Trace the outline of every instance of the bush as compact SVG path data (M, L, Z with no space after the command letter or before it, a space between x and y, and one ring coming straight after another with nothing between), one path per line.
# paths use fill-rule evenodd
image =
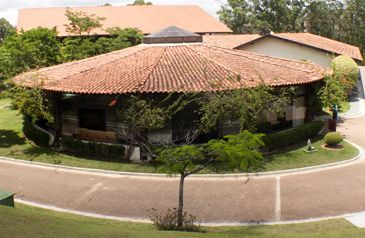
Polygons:
M270 151L282 148L300 143L318 135L318 134L323 127L325 122L319 121L308 123L297 127L282 131L266 135L261 140L265 143L264 150Z
M168 209L165 214L164 212L163 214L158 213L156 209L151 209L150 213L151 211L150 217L155 227L160 230L186 231L191 232L196 232L201 231L201 230L200 226L196 225L195 226L196 221L196 217L186 212L184 212L183 217L183 223L182 227L178 227L177 224L177 210L178 209L174 208L172 209Z
M24 117L23 122L23 132L25 136L28 140L33 141L36 145L41 146L49 146L49 135L35 128L32 124L32 122L30 118L28 117Z
M330 132L325 135L324 140L327 146L331 147L335 147L343 141L343 138L341 134L337 132Z
M105 161L115 161L115 160L119 161L120 159L125 157L125 146L123 145L112 144L93 142L85 142L78 139L74 139L73 137L69 136L63 136L61 140L62 149L67 152L82 155L97 157Z
M342 55L337 57L332 61L331 66L334 71L334 74L337 74L347 93L350 93L357 83L359 75L358 65L356 63L351 57L344 55Z

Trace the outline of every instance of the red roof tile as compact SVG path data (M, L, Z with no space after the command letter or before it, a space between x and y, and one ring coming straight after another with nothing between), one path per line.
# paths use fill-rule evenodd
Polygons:
M246 44L249 44L255 41L263 39L267 37L273 37L299 44L318 49L326 52L331 53L338 55L347 55L356 60L363 61L360 49L358 47L347 44L317 35L309 33L273 33L263 36L253 34L233 35L220 35L204 36L203 41L208 44L233 49Z
M259 34L241 34L237 35L231 34L225 34L223 35L204 35L203 38L203 42L209 45L212 45L225 48L234 49L248 42L250 42L261 37Z
M25 86L33 86L35 80L44 79L42 86L45 90L74 93L101 94L176 92L195 92L228 90L258 86L261 82L271 86L298 85L312 82L323 79L324 69L316 64L270 57L242 51L232 50L201 44L191 44L151 45L143 44L138 46L82 60L41 69L23 74L13 79L15 83Z
M73 11L80 11L106 18L103 22L103 30L99 29L91 32L94 34L106 34L105 29L112 27L118 27L122 28L131 27L136 27L146 34L154 32L172 25L197 33L227 33L232 32L229 28L199 7L192 5L146 5L144 6L109 6L87 7L74 7L70 9ZM54 8L19 9L17 29L29 30L30 29L40 27L50 28L57 27L59 36L68 36L69 34L64 26L68 21L65 15L66 7L58 7Z

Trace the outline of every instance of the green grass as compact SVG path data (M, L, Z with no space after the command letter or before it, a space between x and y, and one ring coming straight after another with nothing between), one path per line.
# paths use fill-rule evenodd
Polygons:
M0 99L0 156L8 157L25 160L34 161L52 164L59 164L69 166L119 171L138 172L144 172L151 173L160 172L160 166L158 163L143 164L122 163L98 161L88 158L83 158L56 152L48 148L44 148L35 146L26 141L22 133L22 118L17 111L9 109L10 99ZM340 151L328 151L319 147L324 142L320 140L313 144L320 150L318 152L311 154L304 152L305 144L299 145L274 154L266 157L266 164L258 171L268 171L297 168L335 162L352 158L359 152L356 148L349 144L344 142L345 149ZM228 168L224 168L224 164L217 164L204 170L203 173L216 173L218 169L224 172L239 172L233 171Z
M16 204L16 208L0 206L0 237L5 238L46 238L50 237L55 238L62 237L73 238L86 237L91 238L95 237L116 238L146 238L181 238L186 237L227 238L247 238L251 237L262 238L281 238L298 237L322 238L327 237L336 238L345 237L352 238L365 236L365 229L360 229L355 227L344 219L339 219L317 222L301 224L285 225L261 226L219 227L211 228L203 227L203 233L194 233L163 231L159 231L149 224L130 223L92 218L46 210L28 206Z
M350 159L358 155L359 151L353 146L346 142L342 142L344 149L336 151L327 150L320 146L326 143L321 139L314 140L313 146L319 151L311 153L304 152L304 149L307 143L303 143L294 147L290 147L283 150L272 155L266 157L267 163L266 161L265 166L262 170L265 171L270 171L286 169L291 169L324 164L337 162Z

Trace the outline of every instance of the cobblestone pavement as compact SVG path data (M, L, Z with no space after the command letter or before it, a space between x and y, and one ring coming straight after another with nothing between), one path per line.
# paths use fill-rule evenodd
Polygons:
M188 178L186 182L185 201L186 209L197 216L201 222L212 222L216 223L266 221L283 221L341 215L354 212L365 211L365 160L360 160L356 162L336 168L330 168L319 171L270 176L243 178ZM31 202L84 212L135 219L148 219L149 215L148 209L154 208L162 210L176 206L178 186L178 178L136 177L132 176L99 174L63 169L37 166L0 160L0 188L16 192L16 198ZM339 129L349 139L365 148L365 135L362 131L362 125L365 125L365 117L346 121Z

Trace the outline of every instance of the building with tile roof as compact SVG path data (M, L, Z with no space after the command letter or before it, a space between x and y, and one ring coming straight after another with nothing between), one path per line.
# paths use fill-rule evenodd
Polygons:
M128 28L126 27L138 28L145 34L149 34L155 32L172 25L179 27L198 34L209 34L228 33L232 32L228 27L210 15L198 6L194 5L144 5L140 6L108 6L86 7L74 7L69 9L72 11L82 11L89 15L94 14L100 17L105 17L102 29L95 29L90 34L107 35L106 29L113 27ZM65 37L71 35L66 30L65 24L69 23L65 15L67 7L56 7L52 8L41 8L19 9L17 28L18 31L22 30L26 31L35 28L40 27L51 28L56 27L58 31L58 36Z
M227 35L205 36L204 40L207 44L237 49L262 54L270 56L312 62L320 65L326 67L330 66L330 62L338 55L347 55L349 56L359 63L363 61L360 49L357 47L310 33L271 33L264 36L252 35Z
M293 100L293 105L286 108L285 120L295 126L304 123L306 112L306 88L322 80L326 72L324 68L312 63L279 58L209 45L202 43L202 38L195 34L176 27L169 27L158 33L144 38L145 43L140 45L82 60L57 65L21 74L13 79L16 84L28 87L40 86L45 91L59 96L62 107L67 109L62 112L62 134L68 136L75 136L79 138L114 142L118 141L126 128L117 121L114 109L107 105L117 97L125 98L131 95L162 95L188 93L201 93L226 91L257 87L262 84L274 87L280 87L297 86L298 97ZM148 132L149 141L171 141L179 131L179 126L173 122L161 130ZM232 132L232 128L227 129L223 126L219 131L219 136Z

